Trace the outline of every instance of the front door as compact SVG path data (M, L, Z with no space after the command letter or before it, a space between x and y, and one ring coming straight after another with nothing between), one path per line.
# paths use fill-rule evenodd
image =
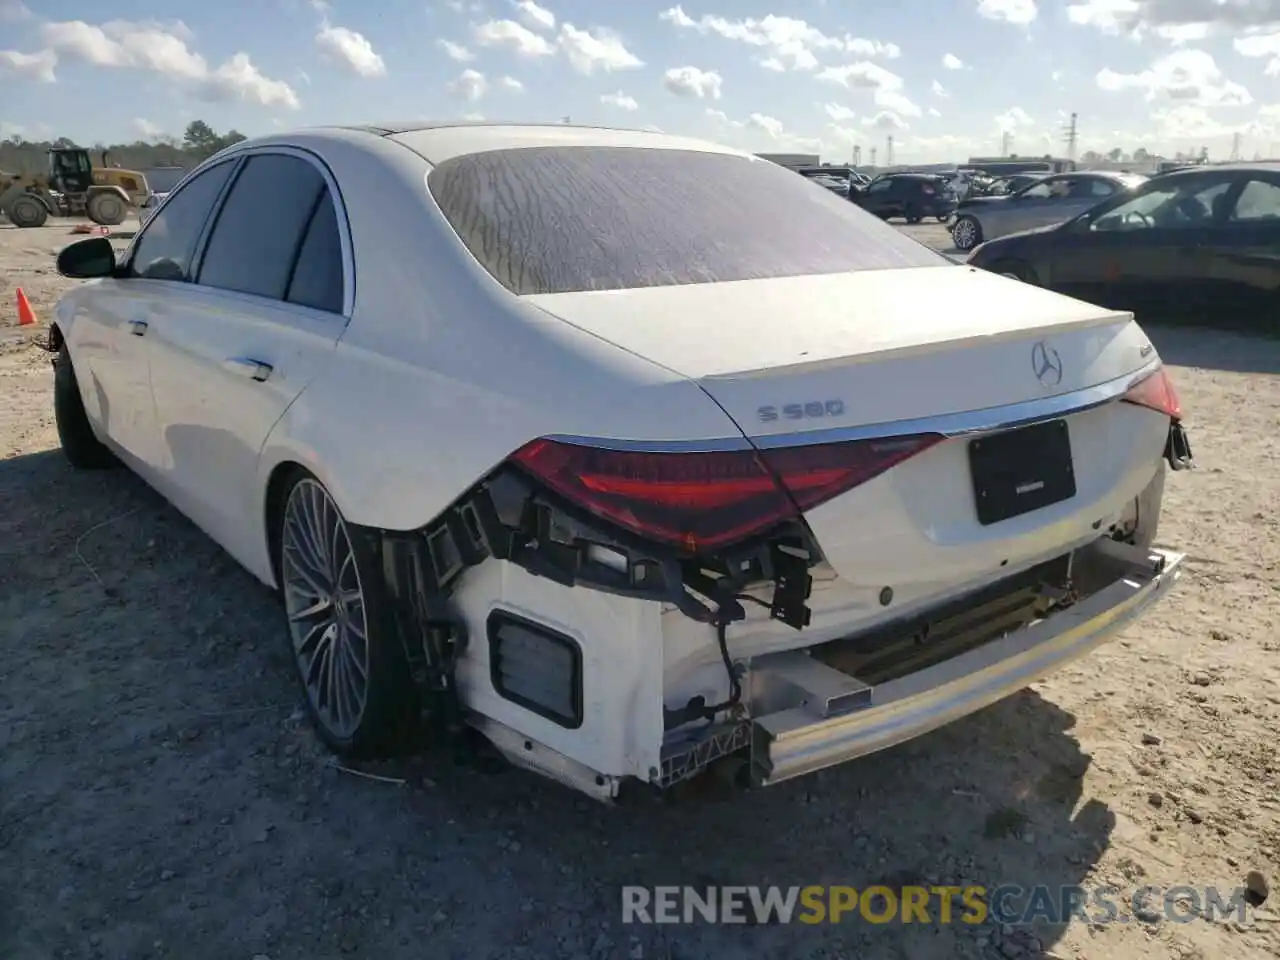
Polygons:
M1280 331L1280 175L1265 173L1250 173L1208 251L1209 263L1208 268L1215 308L1209 319L1258 327L1266 332Z
M1205 310L1211 301L1208 274L1216 222L1221 222L1236 182L1233 174L1214 172L1153 181L1129 197L1107 205L1068 228L1071 240L1056 251L1052 268L1052 285L1066 294L1117 309L1125 309L1156 320L1195 315Z
M331 191L317 162L303 154L267 150L250 154L228 191L198 262L196 282L187 290L182 308L156 321L150 377L159 421L162 466L181 495L183 511L241 561L253 565L262 546L257 540L258 526L245 520L263 509L257 466L259 455L269 433L291 403L329 359L345 326L345 278L339 223Z
M159 437L149 378L149 358L152 329L158 313L169 312L176 297L190 285L193 256L202 230L232 169L231 161L210 168L188 182L157 217L144 227L125 257L119 277L101 280L90 309L72 325L74 358L85 362L79 373L87 407L100 420L110 438L144 467L154 465L159 455Z

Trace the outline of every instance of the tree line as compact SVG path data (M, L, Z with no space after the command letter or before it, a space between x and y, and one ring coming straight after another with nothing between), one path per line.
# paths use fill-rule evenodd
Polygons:
M67 137L38 141L27 140L20 136L12 136L0 141L0 170L10 173L39 173L48 168L47 153L53 147L83 147L88 149L94 165L101 164L103 150L107 152L109 162L122 168L145 171L157 167L192 167L225 147L247 138L235 129L220 134L202 120L195 120L188 125L182 137L161 137L154 141L140 139L132 142L105 144L84 144Z

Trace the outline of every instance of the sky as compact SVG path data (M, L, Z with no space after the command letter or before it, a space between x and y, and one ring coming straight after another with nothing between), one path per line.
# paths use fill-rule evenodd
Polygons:
M1238 133L1241 156L1280 156L1280 0L681 0L627 0L618 4L565 0L0 0L0 137L66 137L87 144L180 135L193 119L251 136L318 124L454 118L592 123L699 136L758 152L816 152L830 162L849 162L857 145L865 163L875 147L883 164L891 135L895 162L953 161L1000 153L1005 137L1012 153L1066 155L1064 133L1070 114L1077 114L1078 152L1143 149L1168 156L1207 147L1212 157L1226 159Z

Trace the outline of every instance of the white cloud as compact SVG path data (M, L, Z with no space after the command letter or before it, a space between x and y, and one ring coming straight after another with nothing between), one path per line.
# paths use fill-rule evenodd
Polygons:
M463 63L470 62L475 59L474 54L464 46L446 39L441 39L436 42L452 60Z
M473 33L476 43L484 47L505 47L521 55L531 57L550 56L556 51L554 45L544 37L533 32L515 21L503 19L504 20L490 20L476 27Z
M942 59L942 63L945 68L951 70L959 70L964 68L964 62L951 53L945 53Z
M978 0L977 11L980 16L987 19L1006 22L1018 25L1025 25L1034 21L1038 15L1038 9L1035 0Z
M148 139L154 139L158 137L162 134L162 130L159 126L144 118L134 118L132 125L133 129L142 137Z
M638 102L630 96L619 90L615 93L602 95L599 99L602 104L615 107L627 111L636 111L639 107Z
M299 102L295 92L286 82L266 77L254 66L247 53L239 52L212 71L203 57L189 48L190 30L181 22L165 25L153 22L112 21L98 26L79 21L45 23L40 30L43 39L53 53L101 67L145 70L192 83L195 94L206 100L238 99L268 106L281 106L297 110Z
M862 121L863 125L887 133L893 133L907 131L908 125L902 118L892 111L881 111L873 117L864 117Z
M783 135L784 129L782 122L773 117L757 113L751 113L746 124L753 128L764 132L774 139L778 139Z
M286 82L265 77L251 61L247 53L240 52L201 79L196 88L197 95L202 99L208 101L239 100L254 102L264 106L277 106L295 110L299 108L300 104L295 92Z
M1243 57L1252 58L1269 58L1264 71L1265 75L1280 77L1280 31L1272 33L1259 33L1237 38L1233 42L1234 49Z
M942 116L941 112L933 107L929 107L927 112L930 117L939 118Z
M524 87L523 83L514 77L508 76L501 76L496 80L495 85L505 90L512 92L519 92L523 91Z
M58 60L55 51L46 49L33 54L26 54L18 51L0 50L0 75L9 74L46 83L56 83L56 68Z
M664 86L671 92L682 97L718 100L721 96L723 79L720 74L714 71L704 71L694 66L685 66L666 70L663 80Z
M549 30L554 28L556 24L556 16L549 10L540 6L532 0L521 0L515 4L518 15L526 25L535 30Z
M362 34L344 27L336 27L324 22L315 37L316 44L327 57L341 66L362 77L373 78L386 76L386 66L381 56L375 52L369 40Z
M1148 101L1164 98L1185 105L1203 107L1248 105L1253 99L1247 89L1225 77L1211 55L1203 51L1182 49L1157 59L1147 70L1126 75L1104 67L1096 76L1097 86L1106 91L1141 90Z
M856 115L855 111L843 105L828 102L823 106L826 113L832 120L839 121L845 121L853 119Z
M1034 120L1021 107L1015 106L995 117L995 123L1002 132L1011 132L1016 129L1034 126Z
M1256 35L1280 30L1280 5L1271 0L1084 0L1067 6L1068 19L1077 25L1090 26L1110 35L1126 35L1138 40L1150 32L1175 45L1201 40L1215 34Z
M0 0L0 22L19 22L31 19L35 16L30 9L20 0Z
M626 48L621 38L614 32L603 28L580 30L568 22L561 26L558 43L573 69L584 75L591 75L598 71L606 73L641 67L644 63Z
M466 69L446 86L447 92L453 97L474 103L483 97L488 88L488 81L483 74L473 69Z
M917 117L922 114L922 109L905 95L903 78L878 65L865 61L861 61L838 67L828 67L818 73L818 79L839 84L849 89L866 89L874 91L874 104L885 110L908 116Z
M846 35L841 36L829 35L803 20L770 14L762 18L748 18L733 20L713 15L703 15L694 20L678 5L661 12L658 18L680 29L692 30L703 35L714 35L760 49L765 54L758 62L769 70L813 70L819 66L818 53L849 53L859 56L892 59L900 56L902 50L895 44Z
M949 98L950 94L942 84L938 81L934 80L931 87L931 91L934 96L941 98Z

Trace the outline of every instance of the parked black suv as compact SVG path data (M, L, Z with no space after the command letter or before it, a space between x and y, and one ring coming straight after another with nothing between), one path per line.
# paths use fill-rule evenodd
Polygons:
M850 192L850 200L869 212L885 220L895 217L903 217L910 223L918 223L926 217L933 217L943 222L956 210L957 202L943 178L935 175L903 173L883 175L862 188Z

